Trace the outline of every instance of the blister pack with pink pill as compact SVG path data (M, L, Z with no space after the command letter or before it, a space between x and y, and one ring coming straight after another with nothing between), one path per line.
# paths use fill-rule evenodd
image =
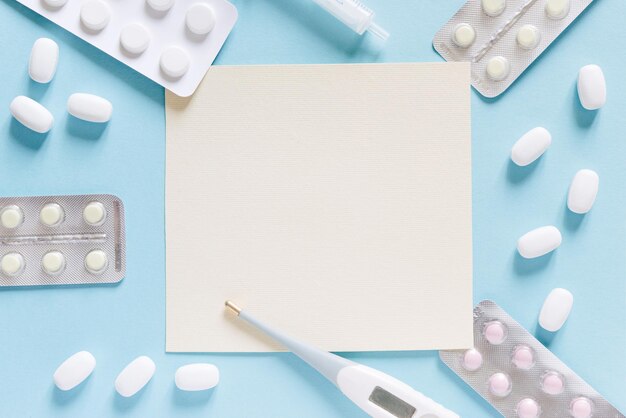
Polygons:
M474 309L474 348L467 350L443 350L439 352L441 360L506 418L625 418L624 414L619 411L569 368L493 301L486 300L478 304Z

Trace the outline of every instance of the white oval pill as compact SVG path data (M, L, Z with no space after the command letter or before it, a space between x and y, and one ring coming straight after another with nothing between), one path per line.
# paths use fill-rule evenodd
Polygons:
M101 0L89 0L82 4L80 12L80 20L85 27L93 31L99 31L105 28L109 22L111 17L111 10L107 3Z
M570 9L570 0L547 0L546 2L545 11L549 18L557 20L563 19L569 13Z
M183 49L174 46L166 49L162 52L160 59L160 68L166 75L172 78L180 78L189 70L190 60L188 54Z
M475 40L476 36L476 32L472 26L466 23L460 23L455 27L453 35L453 42L458 46L462 48L466 48L472 45Z
M105 221L106 217L106 210L104 206L101 202L94 201L87 204L83 211L83 217L86 223L95 226L99 226Z
M596 199L599 187L599 176L594 170L584 169L577 172L572 181L569 189L567 205L570 211L579 214L584 214L590 211Z
M197 35L207 35L214 27L216 22L214 12L209 5L202 3L196 3L187 9L186 18L186 26L191 32Z
M174 4L176 0L147 0L147 4L153 9L157 11L162 12L169 10Z
M24 217L23 212L20 207L13 205L3 207L0 211L0 224L5 228L10 229L14 229L21 225L23 222Z
M24 270L25 266L25 262L23 257L21 254L13 252L5 254L0 261L0 268L5 275L10 276L16 276L20 274Z
M597 65L588 65L581 68L579 72L578 83L578 93L581 104L586 110L597 110L605 105L607 96L607 91L605 78L602 69Z
M64 211L61 206L55 203L48 203L41 209L40 214L40 220L42 224L49 227L53 227L59 225L64 219Z
M518 239L517 248L521 256L525 258L534 258L542 256L558 248L562 241L562 236L559 230L553 226L544 226L528 232Z
M483 11L488 15L494 17L499 16L504 10L506 6L506 0L482 0L481 2Z
M67 3L67 0L43 0L44 4L50 8L59 8L63 6Z
M52 115L44 106L32 99L25 96L16 96L10 104L10 111L13 117L29 129L39 133L46 133L52 128L54 120Z
M108 259L107 255L104 251L100 250L92 250L86 255L84 263L87 270L94 274L100 274L105 271L108 266Z
M550 132L546 129L542 127L537 127L524 134L512 147L511 156L512 161L519 166L527 166L536 160L548 149L551 144L552 138Z
M120 42L123 48L129 53L137 55L143 53L149 46L151 38L149 31L142 25L138 23L131 23L122 28L120 35Z
M518 44L521 48L529 50L536 48L539 44L541 39L541 34L537 27L533 25L527 24L521 27L518 32L516 38Z
M43 256L42 261L42 267L47 274L53 275L57 275L63 272L66 266L66 262L65 257L62 252L56 251L50 251Z
M140 356L127 365L120 373L115 380L115 389L122 397L130 397L134 395L138 392L150 381L154 374L156 369L155 363L148 356Z
M96 365L96 360L94 356L87 351L80 351L71 356L62 363L56 370L53 376L54 383L60 390L67 391L72 389L77 386L90 376Z
M112 105L108 100L96 95L84 93L74 93L68 98L67 105L67 109L70 114L75 117L89 122L100 123L104 123L110 120L112 113Z
M487 64L486 70L488 75L492 80L497 81L501 81L507 78L510 72L510 63L505 57L497 56L490 59Z
M554 332L558 331L565 323L572 309L574 299L572 293L565 289L561 288L555 288L550 293L545 300L540 312L539 319L539 323L546 331Z
M35 42L32 48L29 63L29 74L32 80L41 83L49 83L52 79L56 71L59 55L59 48L56 42L47 38L38 38Z
M199 391L211 389L217 385L219 381L219 371L217 367L211 364L203 363L196 363L194 364L189 364L178 368L175 374L175 383L178 388L184 391Z

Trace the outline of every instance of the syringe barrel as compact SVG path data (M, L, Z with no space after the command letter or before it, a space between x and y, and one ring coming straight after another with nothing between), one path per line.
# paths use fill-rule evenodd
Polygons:
M358 34L361 35L366 31L373 21L374 16L374 12L359 1L357 0L312 0L326 10Z

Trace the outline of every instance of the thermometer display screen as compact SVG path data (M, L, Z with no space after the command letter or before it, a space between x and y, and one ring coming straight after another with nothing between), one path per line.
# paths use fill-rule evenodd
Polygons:
M377 386L372 392L369 397L369 401L382 408L397 418L412 418L416 411L416 408L389 392Z

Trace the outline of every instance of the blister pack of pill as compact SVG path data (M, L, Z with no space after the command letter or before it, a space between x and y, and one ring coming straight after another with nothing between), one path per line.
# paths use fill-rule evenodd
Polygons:
M117 196L105 195L77 195L22 197L0 197L0 286L16 286L113 283L121 281L125 274L125 236L123 203Z
M544 51L594 0L468 0L434 37L433 44L436 51L447 61L466 61L472 63L471 77L473 86L484 96L490 98L496 97L508 89L513 83Z
M621 413L569 368L493 301L486 300L478 304L474 310L474 348L467 350L439 351L440 359L505 417L510 418L569 417L578 418L626 418Z
M190 96L195 90L218 54L237 20L237 11L234 5L225 0L135 0L131 1L109 0L18 0L19 2L163 86L177 95L185 97Z

